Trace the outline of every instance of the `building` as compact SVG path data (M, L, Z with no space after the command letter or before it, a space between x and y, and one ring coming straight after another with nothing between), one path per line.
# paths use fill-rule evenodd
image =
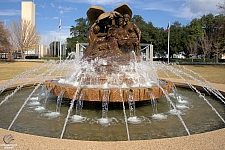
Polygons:
M21 6L21 19L29 21L35 26L36 25L36 21L35 17L36 13L35 9L35 5L33 1L22 1ZM38 56L38 58L41 58L47 55L48 55L48 48L44 45L39 45L36 49L27 51L25 54L27 55Z
M21 4L21 19L24 20L30 21L32 25L33 24L35 27L35 6L34 2L30 1L22 1ZM14 53L14 57L17 58L22 58L22 52L21 50L17 50L12 53ZM25 52L25 55L38 55L38 50L34 50L36 49Z
M35 6L34 2L30 1L22 1L21 6L21 18L29 21L34 25L35 25Z
M40 44L39 46L38 55L39 57L37 58L43 58L41 57L49 56L49 51L50 51L48 47L46 45Z

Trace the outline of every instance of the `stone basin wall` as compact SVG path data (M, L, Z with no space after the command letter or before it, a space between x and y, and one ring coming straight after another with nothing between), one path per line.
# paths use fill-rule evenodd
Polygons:
M84 93L83 101L102 101L102 99L104 92L107 92L109 95L109 102L128 102L128 93L131 92L134 96L134 101L141 101L148 100L152 99L149 93L153 93L155 99L162 97L166 96L165 95L162 90L158 87L154 86L156 87L146 88L136 88L126 89L122 89L122 97L120 95L120 89L112 89L114 88L107 90L107 91L101 88L92 88L82 89L78 89L78 93L76 97L77 100L79 96L79 94L82 90ZM77 89L77 87L69 86L64 84L60 84L56 82L52 82L51 80L45 82L47 88L51 88L51 93L54 95L59 96L60 92L64 90L65 91L63 97L66 98L73 99L75 93ZM171 92L173 85L173 83L169 81L164 81L168 84L164 85L161 87L169 93Z

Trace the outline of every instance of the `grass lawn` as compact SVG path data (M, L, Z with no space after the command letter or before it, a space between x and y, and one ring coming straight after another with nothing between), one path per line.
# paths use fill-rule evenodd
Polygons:
M182 67L180 68L185 67L198 73L202 76L207 80L213 83L216 83L225 84L225 65L184 65L179 67ZM12 78L28 69L30 69L36 66L42 65L44 63L40 62L0 62L0 80L7 80ZM165 77L165 75L163 75L159 74L159 77ZM171 76L171 77L175 77L176 78L175 76ZM180 66L176 66L178 67Z
M12 78L27 70L28 69L30 69L36 66L42 65L44 63L40 62L0 62L0 80L7 80Z
M184 67L193 71L199 74L204 78L210 82L213 83L225 84L225 65L183 65L179 66L173 66L176 67L180 67L180 69L184 70L186 69L183 69ZM173 74L169 73L170 77L175 78L180 78L178 77L177 77ZM163 75L165 74L159 73L159 77L164 77L164 78L167 76ZM195 77L192 73L191 75L193 75ZM188 73L190 73L189 71Z

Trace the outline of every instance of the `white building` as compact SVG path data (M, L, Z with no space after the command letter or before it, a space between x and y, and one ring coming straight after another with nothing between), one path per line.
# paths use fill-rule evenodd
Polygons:
M38 58L41 58L49 55L50 50L49 49L46 45L41 44L39 45L38 54Z
M22 1L21 4L21 19L29 21L35 26L36 25L36 21L35 17L36 13L35 9L35 5L33 1ZM48 55L48 49L46 45L40 45L34 50L30 50L25 53L25 54L29 55L38 56L38 58L42 58L44 56Z
M35 24L35 6L34 2L30 1L22 1L21 6L21 18L31 22L34 26Z

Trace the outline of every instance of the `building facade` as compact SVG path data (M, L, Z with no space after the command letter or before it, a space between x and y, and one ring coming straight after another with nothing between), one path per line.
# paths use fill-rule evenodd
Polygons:
M34 26L35 24L35 6L34 2L30 1L22 1L21 6L21 18L31 22Z

